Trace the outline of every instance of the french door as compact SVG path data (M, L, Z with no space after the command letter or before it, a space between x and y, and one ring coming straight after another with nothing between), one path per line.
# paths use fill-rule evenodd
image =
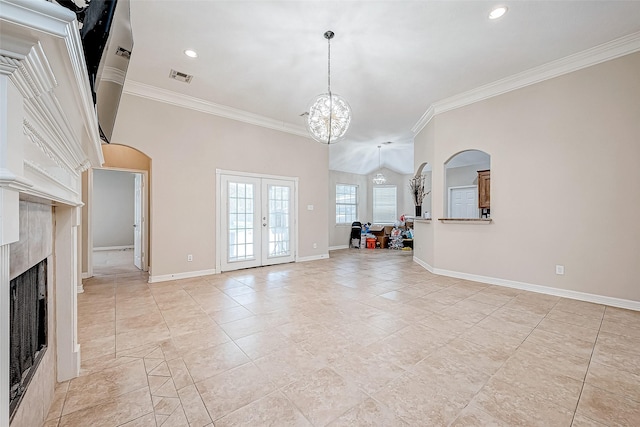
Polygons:
M225 271L290 262L295 261L295 180L276 179L252 176L220 175L221 205L220 216L221 252L220 269Z

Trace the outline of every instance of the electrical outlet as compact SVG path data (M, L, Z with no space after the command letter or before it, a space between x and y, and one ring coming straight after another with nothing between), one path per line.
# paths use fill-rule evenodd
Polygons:
M316 249L317 247L317 243L314 242L313 244L313 248Z
M562 265L556 265L556 274L559 275L564 275L564 266Z
M193 256L192 254L188 254L187 256L187 260L188 262L192 262L193 260Z

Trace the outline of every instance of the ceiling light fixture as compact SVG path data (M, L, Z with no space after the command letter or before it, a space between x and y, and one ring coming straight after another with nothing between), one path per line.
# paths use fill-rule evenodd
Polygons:
M191 58L197 58L198 56L197 52L193 50L189 49L188 49L184 51L184 53L185 55Z
M379 185L385 184L386 183L386 179L382 173L381 170L381 147L379 144L378 148L379 154L379 171L373 179L374 184Z
M489 15L489 19L495 20L503 16L507 11L508 10L506 6L500 6L495 8L491 11Z
M328 41L328 92L320 95L309 106L306 124L309 132L312 138L317 141L328 145L339 141L343 139L349 127L351 120L351 109L346 100L337 94L331 92L330 67L330 42L334 35L333 31L325 31L324 36Z

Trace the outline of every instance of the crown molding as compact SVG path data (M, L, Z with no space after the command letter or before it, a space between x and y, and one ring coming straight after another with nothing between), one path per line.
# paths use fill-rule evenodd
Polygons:
M125 81L126 72L114 67L107 66L103 67L100 79L100 82L105 81L111 82L116 84L123 85Z
M640 51L640 32L636 32L603 44L549 63L531 69L457 95L434 102L412 128L414 134L419 133L435 115L465 106L550 79L582 69L629 54Z
M294 125L231 107L218 104L153 86L132 80L127 80L123 92L129 94L185 108L254 125L284 132L308 138L310 137L307 131L304 127Z

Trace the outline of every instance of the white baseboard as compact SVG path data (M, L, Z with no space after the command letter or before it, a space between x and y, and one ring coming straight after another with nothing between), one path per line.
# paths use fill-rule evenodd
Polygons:
M117 246L99 247L95 247L94 246L93 251L102 251L119 250L123 250L134 249L134 245L128 245L126 246Z
M87 279L91 277L88 272L82 272L81 274L81 278L83 279Z
M319 260L323 259L327 259L329 258L329 254L327 253L325 254L318 255L303 257L298 257L295 262L305 262Z
M640 301L636 301L570 290L563 289L515 281L478 275L435 268L431 266L422 260L415 257L413 259L416 263L432 273L440 275L494 285L501 286L566 298L627 309L636 311L640 311Z
M344 249L348 249L349 247L349 245L339 245L337 246L333 246L329 247L329 251L339 250Z
M197 277L217 274L216 269L207 269L209 270L204 270L172 274L160 275L155 276L151 275L149 277L148 283L154 283L175 280Z

